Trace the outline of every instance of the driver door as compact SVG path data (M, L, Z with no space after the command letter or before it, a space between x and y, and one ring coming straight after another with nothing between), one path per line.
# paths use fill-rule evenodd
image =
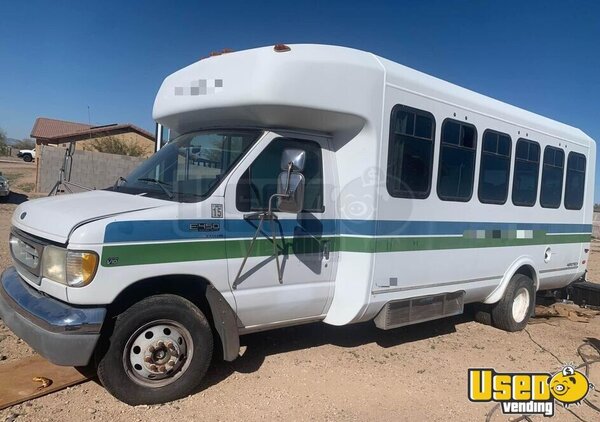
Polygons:
M226 244L229 280L236 302L238 315L243 325L248 328L283 323L288 321L318 318L325 314L333 293L333 276L337 262L337 254L334 250L334 240L337 233L336 208L331 190L334 176L328 139L317 137L270 132L266 134L231 176L225 192ZM282 171L281 156L285 149L300 149L306 151L306 162L302 173L305 179L304 210L297 214L275 211L276 220L264 220L261 229L257 232L260 221L255 214L267 211L270 197L277 191L277 178ZM280 262L282 277L279 281L275 254L273 248L273 238ZM255 234L257 238L240 274L240 269ZM277 202L273 201L274 210Z

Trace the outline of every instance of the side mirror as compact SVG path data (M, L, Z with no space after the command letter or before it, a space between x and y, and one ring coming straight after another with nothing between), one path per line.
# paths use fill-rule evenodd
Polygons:
M293 171L302 172L304 169L306 157L306 153L304 150L287 148L282 153L280 165L281 170L286 172Z
M305 181L303 174L301 173L304 169L306 157L306 151L299 149L285 149L282 154L281 163L281 170L283 170L279 175L277 183L278 210L282 212L297 213L301 212L303 208Z
M278 177L277 192L282 196L278 196L278 208L280 212L296 213L296 214L302 211L304 207L303 203L304 201L305 180L303 174L298 172L281 172Z

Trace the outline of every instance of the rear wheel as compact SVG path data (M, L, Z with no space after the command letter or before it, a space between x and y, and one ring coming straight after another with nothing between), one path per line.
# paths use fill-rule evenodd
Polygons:
M503 330L511 332L522 330L527 324L533 311L535 304L535 289L533 281L528 277L522 274L515 274L508 285L503 298L492 307L492 322L494 326Z
M131 405L164 403L189 395L198 387L210 364L213 347L213 339L210 326L205 316L194 304L179 296L164 294L150 297L139 302L117 317L108 348L98 364L98 377L107 390L118 399Z

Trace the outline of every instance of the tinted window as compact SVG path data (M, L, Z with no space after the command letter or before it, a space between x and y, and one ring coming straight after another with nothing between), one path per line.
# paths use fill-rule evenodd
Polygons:
M250 166L238 183L236 193L236 205L239 211L260 211L267 210L269 198L277 192L277 178L281 171L281 158L283 150L287 148L296 148L306 151L306 157L305 166L302 172L305 178L304 211L311 212L323 212L323 181L321 148L316 142L283 138L279 138L272 141L260 154Z
M472 195L474 174L477 134L474 126L448 119L443 122L440 149L440 158L437 190L441 200L464 201L468 201Z
M532 206L536 203L539 168L540 146L536 142L519 139L516 146L514 173L512 195L512 200L515 205L522 206Z
M488 130L484 133L479 178L478 196L482 203L504 204L507 198L508 192L510 168L511 140L509 136L505 134Z
M585 182L586 159L584 155L577 153L571 152L568 157L564 204L566 209L576 210L580 210L583 205Z
M547 208L557 208L560 206L562 195L563 180L564 160L564 151L560 149L547 146L544 151L544 155L541 186L540 199L541 206Z
M433 116L429 113L404 106L397 106L392 110L390 130L390 139L388 157L387 180L387 188L390 195L395 197L416 198L424 198L429 195L431 180L433 149L433 138L435 131L435 122Z

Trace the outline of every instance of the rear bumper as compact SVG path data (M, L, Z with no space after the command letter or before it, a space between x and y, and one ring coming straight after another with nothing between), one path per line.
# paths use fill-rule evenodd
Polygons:
M19 276L14 267L10 267L2 274L0 282L0 317L9 328L41 355L50 361L58 365L71 366L84 366L88 364L98 341L102 324L106 315L106 309L102 307L76 307L46 296L32 288Z

